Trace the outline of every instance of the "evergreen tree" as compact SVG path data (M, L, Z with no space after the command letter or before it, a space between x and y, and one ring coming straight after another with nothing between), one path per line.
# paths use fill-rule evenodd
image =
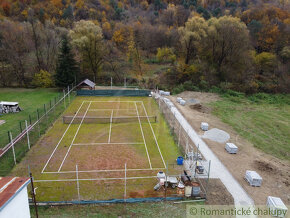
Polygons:
M60 49L60 53L58 57L57 64L55 79L55 82L56 86L61 87L66 87L74 82L79 69L78 65L74 58L74 54L72 53L70 45L66 36L64 36L62 40L62 44Z

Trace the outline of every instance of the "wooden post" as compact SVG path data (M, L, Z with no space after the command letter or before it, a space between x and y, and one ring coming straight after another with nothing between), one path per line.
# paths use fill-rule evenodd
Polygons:
M32 121L30 113L29 115L29 120L30 126L32 123Z
M29 150L30 150L30 144L29 133L28 129L27 120L25 120L26 129L27 137L27 142Z
M80 202L80 190L79 185L78 172L78 165L76 165L76 175L77 185L78 199Z
M38 215L38 210L36 202L35 191L34 187L32 174L28 165L29 173L29 175L31 182L32 193L32 197L34 204L36 216L36 218L40 217Z
M14 144L11 132L9 130L10 142L12 146L11 145L12 148L14 160L15 166L16 164L16 159L14 147Z

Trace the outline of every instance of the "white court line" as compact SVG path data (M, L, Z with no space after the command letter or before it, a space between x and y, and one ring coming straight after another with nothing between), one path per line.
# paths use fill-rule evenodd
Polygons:
M90 145L112 145L110 144L115 145L125 145L134 144L132 145L137 144L144 145L144 142L138 142L136 143L132 142L124 143L114 143L110 142L112 143L83 143L71 144L75 146Z
M111 170L88 170L78 171L78 173L86 173L103 172L123 172L125 171L125 169L113 169ZM126 169L126 172L127 171L146 171L163 170L167 168L154 168L150 169L145 168L143 169ZM45 172L43 173L54 174L63 174L76 173L76 171L64 171L56 172L50 171L52 172Z
M91 103L92 102L90 102L86 111L80 123L80 125L79 125L77 130L72 141L72 143L71 143L69 148L59 168L58 171L59 172L63 165L65 160L66 160L66 158L71 148L73 143L74 143L76 137L83 122L84 118L85 118L88 111L90 107Z
M165 168L166 168L166 165L162 154L157 140L156 137L156 136L153 129L150 121L145 107L143 102L142 100L142 105L144 109L145 113L146 116L150 126L152 132L157 146L162 160Z
M152 167L148 151L144 135L140 119L138 110L136 102L135 101L135 105L138 118L141 131L143 139L144 142L147 155L149 161L150 169L152 169Z
M91 109L88 111L110 111L113 109L109 109L105 108L107 109ZM115 109L119 111L119 110L122 111L135 111L135 109Z
M53 151L46 163L41 172L42 173L43 173L48 164L55 152L59 145L63 139L65 135L70 127L76 116L80 110L84 103L84 100L82 103L73 117L73 118L67 128L59 141Z
M114 110L111 110L110 124L109 135L108 139L108 143L110 143L111 139L111 135L112 123L113 114Z
M120 103L124 102L125 103L130 103L141 102L143 101L90 101L84 100L84 102L102 102L103 103L112 102L110 103L115 102Z
M89 181L106 180L123 180L126 178L119 177L121 178L100 178L84 179L78 179L80 181ZM64 182L73 181L77 181L77 179L62 179L64 180L34 180L34 182ZM157 176L146 176L148 177L144 176L146 177L127 177L126 179L145 179L149 178L147 179L157 178Z

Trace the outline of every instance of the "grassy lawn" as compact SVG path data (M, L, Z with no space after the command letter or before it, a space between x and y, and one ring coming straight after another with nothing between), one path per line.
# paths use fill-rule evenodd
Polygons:
M213 113L222 119L222 121L230 125L242 136L251 142L256 147L267 153L282 159L290 160L290 109L290 95L277 95L257 94L257 95L246 97L242 95L238 95L234 96L230 95L223 95L223 99L209 104L214 109Z
M19 121L29 120L29 114L31 114L35 119L36 115L36 108L43 110L45 104L49 103L49 101L57 97L59 93L54 89L32 89L10 88L0 88L0 101L14 101L18 102L23 111L13 114L13 113L1 115L0 119L6 121L6 123L0 126L0 147L4 147L8 142L9 144L7 131L10 130L13 136L14 137L19 134L20 130L20 126ZM23 127L24 129L24 123L22 123Z
M186 205L189 203L175 204L172 202L159 202L157 203L150 203L122 204L100 205L84 205L64 206L42 207L38 207L38 210L40 217L102 217L186 217ZM35 211L33 207L31 207L31 213L32 217L35 217ZM190 203L192 206L195 203Z

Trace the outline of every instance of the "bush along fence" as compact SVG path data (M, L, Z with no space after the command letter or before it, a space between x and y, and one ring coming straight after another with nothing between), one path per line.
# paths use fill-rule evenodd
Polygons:
M20 162L20 161L30 149L46 131L63 112L71 102L76 95L76 92L74 91L75 87L72 85L65 90L56 97L37 109L34 113L29 115L26 120L19 122L18 128L14 128L8 131L7 132L7 141L1 138L0 147L0 176L5 176L10 173L10 172L15 165Z
M194 180L200 184L200 196L206 199L209 185L210 165L210 161L205 161L200 152L199 151L199 147L195 145L193 141L190 138L188 132L178 120L175 115L170 109L170 105L166 104L165 99L158 95L154 94L154 98L159 107L159 109L162 113L165 118L177 145L184 155L185 159L184 165L186 165L187 170L191 172L191 175ZM196 172L195 167L201 164L204 168L204 172L201 176Z

